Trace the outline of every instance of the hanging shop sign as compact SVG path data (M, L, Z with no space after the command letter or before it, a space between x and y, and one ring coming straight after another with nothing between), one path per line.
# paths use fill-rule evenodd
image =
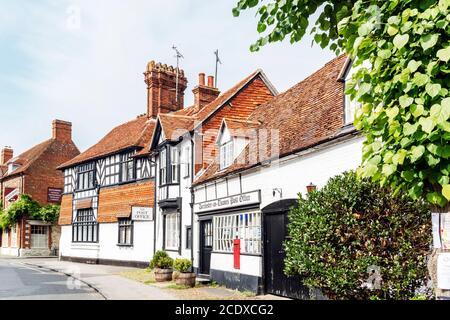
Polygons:
M47 202L52 203L59 203L61 202L63 190L59 188L50 188L49 186L47 196Z
M194 209L196 213L206 212L208 211L226 209L236 207L243 206L260 203L260 194L259 190L254 191L231 196L203 202L195 204Z

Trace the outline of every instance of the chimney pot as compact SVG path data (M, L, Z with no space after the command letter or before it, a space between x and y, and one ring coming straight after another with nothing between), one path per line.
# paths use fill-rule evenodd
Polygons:
M205 86L205 73L199 73L199 85L201 86Z
M13 149L10 147L5 147L1 150L0 161L0 165L2 165L6 164L9 160L13 158Z
M70 142L72 139L72 123L70 122L59 120L54 120L52 123L52 138L59 141Z
M208 76L208 87L214 88L214 76Z

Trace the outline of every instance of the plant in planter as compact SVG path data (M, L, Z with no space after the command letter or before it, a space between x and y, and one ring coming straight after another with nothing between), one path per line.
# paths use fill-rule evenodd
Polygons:
M155 280L158 282L171 281L172 279L172 273L173 259L169 257L169 255L164 251L157 251L153 257L150 263L150 268L151 268L155 270Z
M176 280L176 284L182 286L190 287L194 287L196 282L196 274L192 272L191 273L192 263L189 259L176 259L174 263L174 268L179 272L178 276Z

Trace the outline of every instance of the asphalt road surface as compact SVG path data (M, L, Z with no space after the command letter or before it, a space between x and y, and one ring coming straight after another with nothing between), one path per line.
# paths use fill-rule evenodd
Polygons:
M102 296L94 290L86 285L72 278L66 276L62 274L31 266L26 265L23 260L13 259L0 259L0 300L103 300Z

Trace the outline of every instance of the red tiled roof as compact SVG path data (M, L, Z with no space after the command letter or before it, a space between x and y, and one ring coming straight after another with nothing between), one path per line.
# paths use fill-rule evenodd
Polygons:
M75 155L80 153L76 146L72 143L63 142L56 139L49 139L33 147L19 155L9 160L6 164L3 179L9 177L14 176L21 173L25 173L34 163L38 161L45 152L50 151L54 153L58 153L68 155ZM20 165L17 169L7 174L7 164L14 163Z
M230 167L220 172L217 158L193 184L200 184L226 175L230 173L250 168L277 156L281 157L296 151L307 148L340 135L343 126L344 112L344 83L337 80L346 60L346 56L342 55L329 62L323 67L290 89L257 108L247 120L260 123L258 130L267 130L267 136L265 153L260 151L261 142L253 139ZM271 140L277 141L279 151L274 155L271 149ZM264 138L260 133L258 139Z
M231 136L246 137L248 133L247 130L251 129L255 129L259 127L260 123L255 121L224 118L224 123L229 131L231 135Z
M96 144L91 147L76 157L60 166L59 169L70 167L84 162L90 160L109 155L131 147L144 148L151 139L156 121L145 116L141 116L133 120L118 126L112 130Z
M161 121L174 122L171 124L177 127L172 127L169 135L165 134L165 138L171 137L171 139L176 139L182 135L174 136L171 134L176 130L182 133L186 131L190 131L197 127L206 120L224 104L237 94L250 82L258 76L263 77L266 84L276 95L276 90L268 81L262 71L263 70L258 69L246 77L231 88L217 97L216 99L202 108L196 113L193 105L170 114L160 114L159 116L162 120L161 116L165 117L167 118ZM177 121L168 119L172 116L183 116L186 120ZM166 127L170 127L167 124Z
M176 115L172 114L160 114L159 117L160 122L165 139L173 140L192 130L193 130L196 119L193 117Z

